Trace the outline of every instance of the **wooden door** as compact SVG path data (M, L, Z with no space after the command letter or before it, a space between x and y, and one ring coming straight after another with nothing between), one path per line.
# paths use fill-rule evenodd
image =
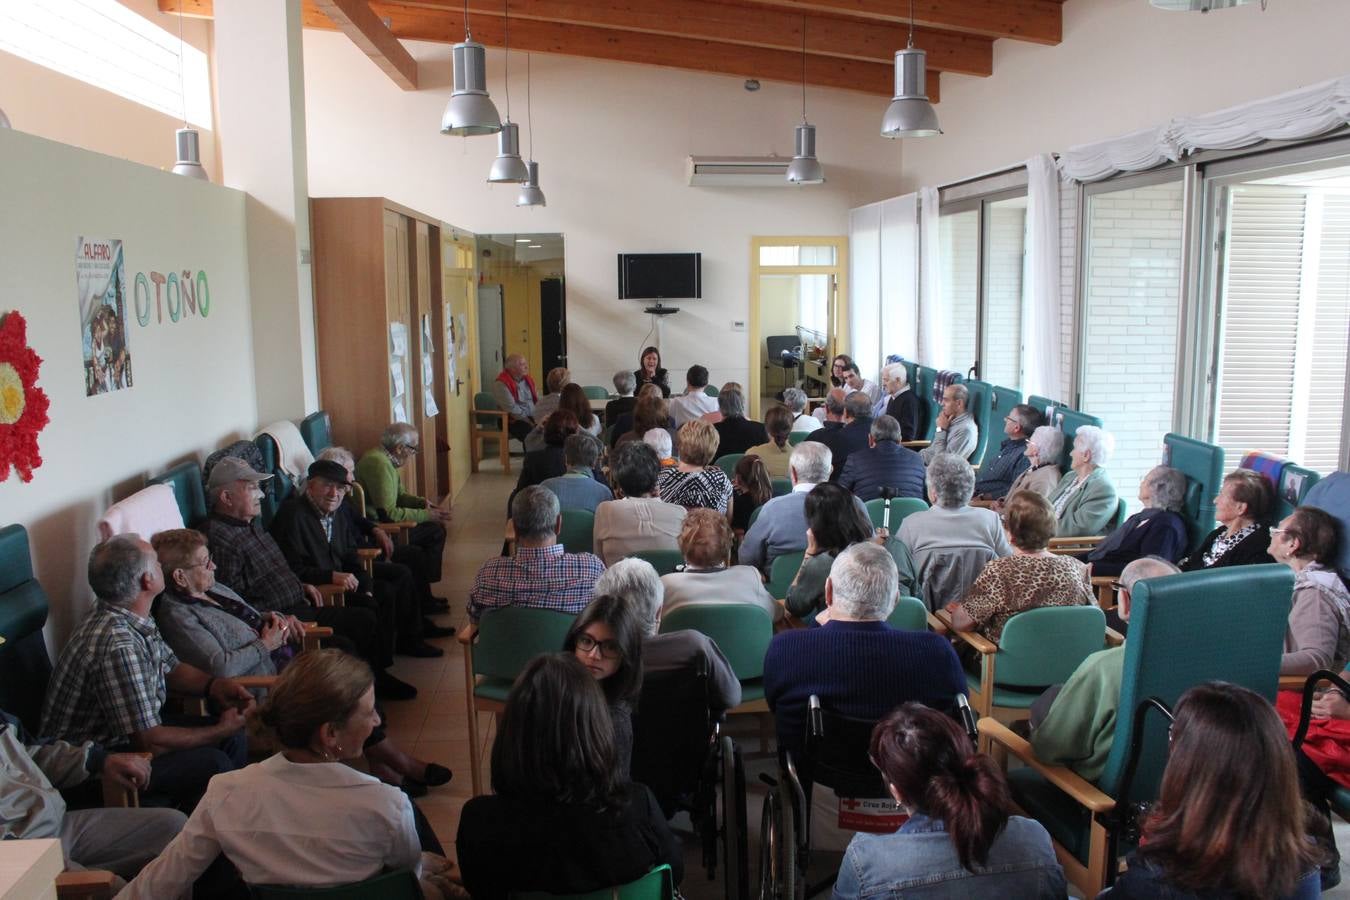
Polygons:
M445 465L443 441L438 440L444 393L441 387L443 376L438 373L436 349L440 343L436 336L440 319L440 284L432 284L433 246L432 226L422 220L412 220L412 229L415 258L415 276L411 323L414 330L413 383L417 385L410 404L414 423L418 427L422 451L418 467L417 493L438 502L444 492L439 473ZM434 243L439 252L438 235Z
M473 235L442 225L442 293L445 324L441 332L445 371L446 409L443 417L449 446L449 490L453 498L467 481L471 470L470 451L470 414L473 396L482 380L478 377L477 346L475 250Z
M408 218L396 212L387 209L384 213L385 297L386 317L389 328L384 338L390 345L391 393L389 400L389 421L413 422L412 415L413 384L412 355L415 349L412 339L412 314L411 291L412 263L410 252ZM409 493L418 493L417 479L418 461L415 457L402 467L400 473L403 489ZM402 347L394 348L394 324L402 325ZM399 374L395 377L393 372L395 348L404 351L398 358Z

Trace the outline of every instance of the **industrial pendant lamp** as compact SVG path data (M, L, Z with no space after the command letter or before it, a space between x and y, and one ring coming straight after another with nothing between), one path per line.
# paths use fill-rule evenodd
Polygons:
M913 4L911 0L909 37L907 47L895 53L894 65L895 83L895 94L883 118L881 133L886 138L921 137L935 136L942 133L934 110L926 93L926 52L914 47L913 38L914 23Z
M464 42L453 45L452 52L454 89L443 114L440 133L461 136L492 134L501 131L502 125L497 111L488 94L486 75L486 52L484 46L474 41L469 30L468 7L465 0L464 13L466 36Z
M176 131L176 161L171 171L176 174L210 182L209 176L200 161L199 132L188 125L186 111L186 99L182 4L180 0L178 13L180 37L180 90L182 99L184 127Z
M488 178L489 183L523 183L528 177L527 168L519 153L518 126L510 120L509 79L509 0L504 0L505 13L504 18L504 87L507 114L498 135L499 147L498 154L491 167Z
M527 53L527 125L529 129L530 151L530 159L527 165L527 175L522 184L516 203L518 207L546 206L546 200L542 191L539 187L538 166L533 157L532 93L531 88L531 57Z
M1234 7L1253 2L1256 0L1150 0L1152 6L1160 9L1172 11L1197 11L1203 13L1207 13L1214 9L1222 9ZM1263 1L1262 6L1266 6Z
M801 185L806 184L819 184L825 181L823 169L816 157L815 145L816 141L816 131L815 126L808 124L806 116L806 19L803 15L802 28L802 123L795 128L794 156L786 171L786 180L790 183Z

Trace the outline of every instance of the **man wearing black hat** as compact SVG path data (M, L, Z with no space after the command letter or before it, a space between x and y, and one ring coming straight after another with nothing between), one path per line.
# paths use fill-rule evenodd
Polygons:
M310 465L304 488L284 501L269 528L292 570L304 583L316 585L334 583L345 585L349 599L374 608L379 619L380 646L402 654L421 657L439 657L444 652L423 640L424 623L412 573L405 565L389 562L375 562L373 580L366 572L357 553L363 538L352 516L344 514L343 501L352 486L345 466L333 460L318 460Z

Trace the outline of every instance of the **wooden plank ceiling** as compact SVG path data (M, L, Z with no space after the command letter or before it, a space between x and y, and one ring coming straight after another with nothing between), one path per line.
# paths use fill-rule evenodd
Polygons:
M469 26L475 39L489 47L505 46L508 3L511 50L560 54L671 67L797 84L802 80L803 29L805 33L806 83L888 96L893 92L893 54L908 43L909 5L901 0L467 0ZM940 74L946 72L984 77L993 74L993 41L1004 39L1056 45L1062 38L1062 0L914 0L915 46L928 51L927 89L934 103L939 100ZM398 39L454 43L464 39L465 0L303 0L303 19L306 27L343 30L404 90L416 90L416 68ZM210 18L215 0L157 0L163 13Z

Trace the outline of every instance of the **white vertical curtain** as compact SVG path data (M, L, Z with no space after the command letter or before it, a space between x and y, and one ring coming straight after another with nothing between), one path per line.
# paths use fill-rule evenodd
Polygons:
M1034 394L1060 398L1060 248L1060 219L1059 174L1054 158L1048 153L1026 160L1028 183L1026 266L1022 310L1023 362L1022 392L1027 396Z
M919 259L918 194L912 193L881 202L880 254L881 262L880 319L880 348L876 361L879 368L887 355L898 354L909 360L918 359L918 281Z
M920 269L918 361L935 368L942 368L949 364L947 339L941 307L942 297L939 220L939 193L937 187L926 187L919 190L921 260Z
M874 361L879 360L882 295L882 254L881 249L882 203L874 203L849 211L849 325L848 339L839 343L858 362L865 378L875 379Z

